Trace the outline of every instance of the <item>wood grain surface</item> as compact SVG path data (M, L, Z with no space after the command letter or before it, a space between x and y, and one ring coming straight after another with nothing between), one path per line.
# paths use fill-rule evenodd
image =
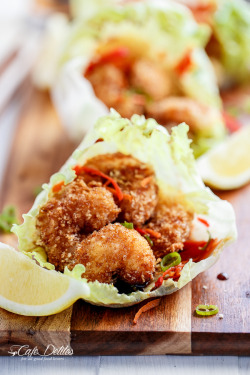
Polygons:
M135 326L131 323L139 307L135 306L124 309L111 309L93 306L79 300L74 306L59 314L50 317L34 318L18 316L0 309L0 355L7 355L10 345L26 343L31 346L37 346L42 350L49 344L54 342L56 346L71 345L75 355L146 354L230 354L250 355L250 330L249 307L250 296L249 273L249 247L250 233L249 229L250 217L249 209L250 195L250 186L228 193L220 193L221 198L230 200L235 207L239 232L239 240L226 249L218 263L211 269L200 275L191 283L175 294L164 297L158 307L144 314ZM17 206L20 214L28 211L34 200L34 189L49 180L50 176L60 168L76 146L70 143L62 128L47 94L40 93L32 89L25 103L14 139L11 155L3 183L0 205L13 204ZM219 304L220 312L224 314L224 318L219 320L218 316L199 318L194 315L195 307L201 303ZM230 276L228 281L219 281L216 277L219 272L227 272ZM16 239L9 235L1 237L1 241L16 244ZM205 284L208 289L202 289Z

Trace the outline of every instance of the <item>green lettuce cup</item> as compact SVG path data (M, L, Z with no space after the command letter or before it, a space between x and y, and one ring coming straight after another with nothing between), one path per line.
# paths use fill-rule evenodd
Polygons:
M174 292L180 289L200 273L212 266L219 258L224 247L236 239L237 235L234 212L231 205L215 196L209 188L205 187L197 171L189 139L187 138L188 126L183 124L173 128L171 135L152 119L147 120L142 116L134 115L131 120L121 118L117 112L113 111L108 115L99 119L93 129L86 137L58 173L51 176L49 184L43 184L43 190L37 197L31 210L23 216L24 222L20 225L14 225L12 230L18 237L20 250L34 262L54 273L54 265L48 262L46 248L38 245L39 239L36 222L40 210L48 201L54 187L63 182L65 187L76 178L75 167L84 165L87 160L99 155L120 153L125 155L129 155L150 166L154 172L159 193L166 200L181 201L186 203L193 213L191 237L193 241L200 241L207 236L206 226L201 230L202 222L209 223L209 240L206 240L206 248L213 240L213 248L204 259L187 258L185 263L179 270L178 278L172 277L170 273L165 279L163 270L153 278L150 283L143 288L127 293L121 293L115 285L93 281L88 281L84 276L88 265L78 264L70 270L67 266L61 274L75 279L79 284L87 284L89 291L89 295L82 295L83 299L93 304L111 307L120 307L129 306L152 297L160 297Z

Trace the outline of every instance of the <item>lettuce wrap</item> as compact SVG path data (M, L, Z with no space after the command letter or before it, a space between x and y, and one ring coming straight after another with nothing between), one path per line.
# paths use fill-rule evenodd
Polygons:
M212 27L214 35L218 42L220 47L220 53L219 60L225 71L225 80L229 80L233 83L240 83L248 81L250 77L250 6L245 0L218 0L218 8L214 14Z
M212 266L219 258L222 249L236 238L236 226L233 208L228 202L220 200L209 188L205 187L196 169L192 150L190 148L190 141L187 137L188 126L184 123L172 129L171 136L166 130L151 119L147 120L142 116L134 115L131 120L122 118L113 109L110 114L99 119L94 128L86 137L58 173L52 176L49 183L43 185L43 190L37 197L31 210L23 216L24 222L20 225L14 225L12 230L18 237L20 250L38 264L48 269L54 269L54 265L47 262L46 249L37 245L38 235L36 227L36 219L40 209L48 200L54 186L64 181L65 186L75 179L76 174L73 168L77 165L83 165L88 159L98 155L108 154L119 152L125 155L130 155L151 166L155 173L157 186L161 195L167 199L184 202L194 213L192 235L193 240L200 241L208 234L200 229L201 223L197 220L198 216L209 223L210 238L216 239L215 246L211 254L205 259L194 262L191 257L181 270L179 279L175 281L170 277L165 280L156 288L159 275L142 290L136 290L130 293L120 293L116 287L112 284L101 283L97 281L89 282L84 277L85 268L82 264L78 264L70 271L66 266L64 274L75 279L80 283L88 284L90 295L82 297L87 301L93 304L114 307L120 307L129 306L152 297L157 297L172 293L180 289L200 273ZM95 142L101 138L103 142Z
M204 126L203 121L209 117L205 113L201 118L199 126L194 130L192 135L194 152L197 157L224 137L225 133L224 121L221 114L221 103L213 67L204 51L204 47L208 41L210 33L208 25L198 25L188 9L171 1L150 1L128 4L122 6L112 1L105 2L93 1L90 8L87 1L73 1L72 6L74 20L65 26L65 20L57 16L50 23L49 32L42 57L35 73L35 81L41 87L52 87L52 97L61 119L69 134L74 140L79 141L93 126L99 116L108 114L110 107L120 110L113 105L107 105L97 96L92 84L84 75L91 63L95 60L101 50L110 50L110 45L126 47L139 59L146 59L163 68L174 83L174 87L170 96L186 97L204 106L213 108L214 113ZM150 96L145 93L146 100L155 101ZM187 117L180 120L185 121L191 125ZM134 111L133 113L144 114ZM149 114L147 117L154 117Z
M206 49L209 56L213 62L220 86L223 88L229 87L230 85L239 84L249 81L250 75L250 51L249 47L250 43L250 5L244 0L175 0L188 6L192 11L197 21L202 24L206 24L211 28L212 34Z

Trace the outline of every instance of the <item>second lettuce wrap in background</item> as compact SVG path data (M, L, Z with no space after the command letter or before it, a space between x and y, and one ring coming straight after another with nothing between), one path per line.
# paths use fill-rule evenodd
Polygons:
M189 137L193 140L192 146L196 157L210 148L225 135L225 127L221 112L221 104L213 68L203 48L206 44L209 37L209 28L205 26L198 26L188 9L171 1L149 1L124 5L108 2L98 8L99 2L93 2L90 9L86 1L74 1L73 7L75 18L70 24L61 18L55 18L50 25L51 32L47 43L45 43L43 56L36 70L36 82L41 86L52 86L52 97L63 122L72 138L79 141L92 127L98 117L107 114L110 108L114 108L124 117L130 118L133 113L155 118L162 125L170 127L184 121L190 125ZM50 64L52 54L58 57Z
M206 50L214 65L218 79L221 88L227 88L231 86L249 82L250 78L250 5L244 0L175 0L189 7L193 13L196 19L199 23L208 25L211 30L211 36L206 47Z

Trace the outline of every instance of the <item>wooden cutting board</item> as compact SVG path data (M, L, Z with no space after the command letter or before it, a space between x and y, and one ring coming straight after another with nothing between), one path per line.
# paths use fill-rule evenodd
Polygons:
M220 193L220 197L229 200L235 208L239 233L239 240L226 249L218 263L211 269L200 275L180 291L162 299L158 307L143 314L136 325L131 324L139 306L121 309L112 309L93 306L81 301L76 302L74 306L59 314L47 317L23 317L0 309L0 355L7 355L12 345L28 345L31 349L37 347L41 354L51 344L57 348L71 346L75 355L156 354L213 354L250 355L250 349L250 222L250 185L239 190ZM15 135L11 154L2 187L1 206L8 204L15 204L21 214L29 210L34 200L34 189L47 181L52 173L56 172L72 152L76 145L71 144L63 130L47 94L41 93L31 88L19 120L17 131ZM218 316L200 318L194 315L195 306L202 303L217 304L224 318L220 320ZM17 245L15 237L1 235L1 241ZM219 281L216 276L221 272L227 272L230 276L228 281Z

